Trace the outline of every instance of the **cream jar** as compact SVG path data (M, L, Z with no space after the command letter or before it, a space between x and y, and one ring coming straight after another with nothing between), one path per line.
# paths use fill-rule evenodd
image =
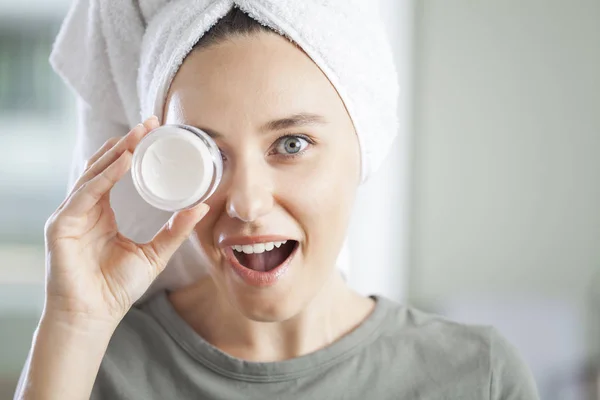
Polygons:
M176 211L192 207L199 203L207 200L215 191L221 180L223 168L222 158L219 148L209 135L200 129L185 125L164 125L147 134L140 142L134 151L132 163L132 175L134 186L142 198L151 205L159 209L167 211Z

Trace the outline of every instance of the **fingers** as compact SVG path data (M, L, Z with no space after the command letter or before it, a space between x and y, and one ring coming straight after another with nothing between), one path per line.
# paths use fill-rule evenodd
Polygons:
M91 165L97 161L100 157L114 146L122 137L114 137L107 140L99 150L87 160L84 165L83 172L87 171ZM68 196L64 199L60 205L59 204L58 210L62 210L72 194L82 185L78 180L73 186L70 191Z
M173 254L189 236L198 222L209 212L209 206L201 202L193 208L176 212L154 237L151 242L141 245L142 250L150 262L154 265L157 270L157 274L162 271Z
M84 167L84 171L87 171L90 167L92 165L103 155L109 150L117 144L121 139L121 137L112 137L106 141L100 149L86 161Z
M67 201L61 213L66 216L80 216L85 214L91 210L100 200L104 195L108 193L114 186L125 174L129 169L131 165L132 153L126 149L114 162L93 178L81 186Z
M123 137L115 143L110 139L87 163L87 168L75 184L73 188L73 192L77 190L84 184L92 179L99 174L116 160L126 151L133 153L137 145L144 136L152 130L158 127L159 123L156 116L152 116L146 120L143 124L138 124Z

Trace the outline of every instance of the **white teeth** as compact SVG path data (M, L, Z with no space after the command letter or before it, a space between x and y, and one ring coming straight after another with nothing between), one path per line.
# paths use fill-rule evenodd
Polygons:
M265 250L265 244L263 243L253 244L253 252L256 253L263 253Z
M247 254L259 254L267 251L267 252L280 247L288 241L286 239L285 241L273 242L260 243L249 245L235 245L231 246L233 250Z

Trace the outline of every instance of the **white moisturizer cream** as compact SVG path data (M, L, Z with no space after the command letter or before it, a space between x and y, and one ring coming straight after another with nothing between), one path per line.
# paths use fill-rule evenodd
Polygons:
M138 192L143 199L154 207L168 211L176 211L188 208L206 200L213 193L220 182L222 174L222 159L219 149L212 139L202 130L186 125L164 125L154 130L142 139L134 151L132 165L132 175L134 184Z

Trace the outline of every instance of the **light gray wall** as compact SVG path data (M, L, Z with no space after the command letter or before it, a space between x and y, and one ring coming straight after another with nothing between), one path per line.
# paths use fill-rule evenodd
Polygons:
M415 303L440 305L462 298L493 298L497 304L518 298L541 301L569 303L582 317L590 347L598 344L593 332L594 316L600 315L600 301L594 311L592 291L600 292L600 95L600 0L557 0L535 1L509 0L422 0L417 2L415 87L416 97L410 288L409 296Z

